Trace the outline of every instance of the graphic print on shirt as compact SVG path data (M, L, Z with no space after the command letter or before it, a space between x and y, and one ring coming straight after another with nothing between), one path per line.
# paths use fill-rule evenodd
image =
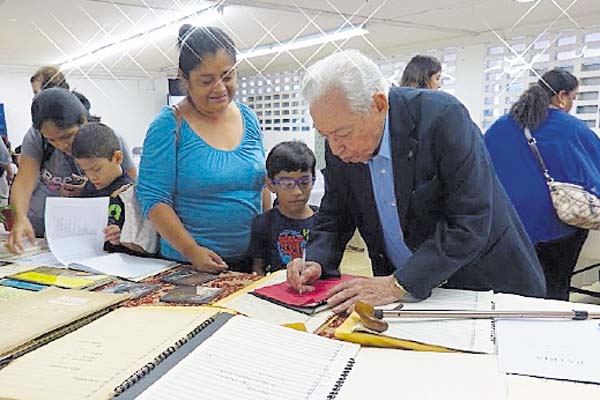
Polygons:
M63 184L75 184L73 176L64 176L66 177L54 175L52 172L45 168L43 168L41 172L41 176L44 184L46 186L53 191L58 191Z
M295 230L288 229L281 232L278 237L276 244L279 255L284 265L296 258L302 258L302 252L306 245L306 241L309 231L308 229L303 229L301 233Z

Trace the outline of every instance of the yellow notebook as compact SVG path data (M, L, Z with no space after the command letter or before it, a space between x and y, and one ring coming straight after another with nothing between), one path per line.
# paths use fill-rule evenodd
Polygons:
M23 281L69 289L81 289L95 287L111 282L114 278L110 276L106 275L93 274L88 272L78 271L65 268L49 267L42 266L31 270L18 273L10 276L9 278Z
M60 287L66 289L82 289L101 286L115 279L107 275L98 275L87 272L71 270L66 268L48 267L39 267L30 271L21 272L10 276L11 279L16 279L21 281L37 283L39 284Z

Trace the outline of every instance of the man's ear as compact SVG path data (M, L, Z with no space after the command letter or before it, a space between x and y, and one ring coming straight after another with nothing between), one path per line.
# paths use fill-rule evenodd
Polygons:
M376 111L380 114L382 112L387 113L388 107L388 100L386 95L382 92L378 92L373 95L373 99Z
M112 162L115 162L119 164L122 164L123 160L123 154L121 150L117 150L113 155L112 160Z

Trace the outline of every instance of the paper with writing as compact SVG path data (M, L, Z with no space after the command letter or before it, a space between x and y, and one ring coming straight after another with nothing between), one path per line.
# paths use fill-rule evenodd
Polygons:
M577 321L545 319L531 320L501 319L496 321L496 328L498 344L498 366L501 371L511 373L577 381L600 383L600 320ZM498 310L576 310L599 311L600 306L596 305L567 303L569 302L528 298L512 295L501 294L493 296Z
M3 301L0 317L0 325L2 329L2 335L0 335L0 355L8 354L15 348L48 332L67 325L72 322L126 299L126 295L99 293L50 287L44 290L24 297Z
M482 319L478 320L470 319L458 320L454 319L419 319L401 318L395 319L391 318L387 320L389 327L383 335L403 340L407 340L459 350L486 353L495 353L495 347L492 320ZM491 310L493 292L481 292L451 289L437 289L433 290L431 298L418 302L404 303L403 309L436 309L459 310ZM354 331L369 331L361 324L355 327ZM394 304L377 308L391 309L398 304Z
M53 254L63 265L98 273L106 274L136 280L161 272L176 264L171 261L138 257L120 253L107 254L103 251L104 241L103 229L107 226L109 197L100 198L48 198L46 203L45 220L48 244Z
M336 341L251 319L241 316L235 316L138 397L139 400L164 399L176 392L179 400L209 399L214 400L244 399L267 400L307 400L326 399L342 375L349 361L358 351L358 345Z
M100 399L110 398L115 387L180 339L184 337L206 319L213 315L216 311L195 307L137 307L135 308L120 308L85 326L16 360L0 371L0 398L20 398L34 400L78 400L91 398Z
M103 255L104 236L103 229L107 226L109 197L91 198L57 198L46 198L45 219L46 235L49 247L56 258L66 266L78 260Z

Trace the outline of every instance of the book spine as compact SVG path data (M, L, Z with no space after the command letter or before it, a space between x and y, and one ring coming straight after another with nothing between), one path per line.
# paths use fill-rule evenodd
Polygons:
M122 383L114 389L113 394L115 397L120 395L123 393L156 367L159 364L178 350L182 346L211 324L220 313L218 313L212 317L204 321L185 336L177 341L162 352L156 357L134 373Z
M338 394L341 388L351 371L355 363L355 358L350 358L336 383L331 391L327 396L327 400L334 400Z

